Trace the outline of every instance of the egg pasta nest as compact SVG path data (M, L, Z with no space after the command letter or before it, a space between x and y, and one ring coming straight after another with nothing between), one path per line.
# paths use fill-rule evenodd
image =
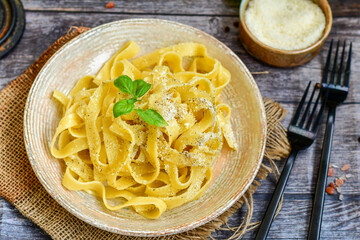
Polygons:
M53 95L63 106L63 116L57 128L51 144L51 152L54 157L65 160L66 169L62 183L68 190L83 190L101 198L107 209L114 210L130 207L143 216L151 219L158 218L167 209L171 209L197 199L202 196L209 185L212 177L211 165L218 155L225 140L231 148L237 149L230 123L231 108L219 100L220 91L229 83L231 75L217 60L209 57L204 46L197 43L183 43L158 50L130 61L141 49L132 40L124 46L104 64L96 76L86 76L79 80L67 96L56 90ZM153 86L134 106L140 109L155 109L164 119L169 126L159 127L149 125L134 112L115 118L113 114L113 107L116 102L128 97L116 88L113 82L119 75L126 75L133 79L142 79Z

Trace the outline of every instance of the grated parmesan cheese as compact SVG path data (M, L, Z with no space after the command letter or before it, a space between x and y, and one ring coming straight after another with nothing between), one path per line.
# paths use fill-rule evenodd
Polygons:
M322 37L325 27L326 22L324 13L317 4L310 0L251 0L245 12L245 21L247 26L252 33L258 40L271 47L284 50L298 50L308 47L313 44Z
M165 121L167 121L167 122L175 118L175 117L178 113L175 103L172 100L171 102L172 96L165 94L162 100L162 106L161 104L162 111L162 115Z

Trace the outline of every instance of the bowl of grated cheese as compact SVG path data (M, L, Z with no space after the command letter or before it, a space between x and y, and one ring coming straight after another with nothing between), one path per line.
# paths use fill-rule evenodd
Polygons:
M278 67L295 67L307 63L319 53L324 43L330 32L332 24L332 14L331 9L327 0L246 0L241 2L239 13L240 19L239 29L241 42L248 53L260 60L270 65Z

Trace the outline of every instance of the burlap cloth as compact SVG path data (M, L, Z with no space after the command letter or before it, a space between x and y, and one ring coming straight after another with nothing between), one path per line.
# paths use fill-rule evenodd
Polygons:
M29 163L24 144L23 135L23 115L25 103L31 86L39 71L50 57L67 42L88 29L83 27L72 27L67 34L59 39L47 50L22 74L0 92L0 178L0 195L13 204L21 213L47 232L53 239L136 239L132 237L119 235L101 230L86 223L73 216L58 204L44 189L36 177ZM279 174L274 160L280 160L289 153L289 145L286 138L286 132L281 124L286 112L279 104L266 98L265 104L268 128L268 136L265 157L269 160L270 166L263 164L251 186L243 197L226 212L214 220L193 230L183 233L166 237L162 239L199 239L212 238L211 233L218 229L233 231L232 238L239 238L247 231L256 227L259 223L250 223L253 207L252 195L260 184L259 180L265 179L270 173ZM226 220L245 203L247 207L245 216L241 225L236 227L229 227Z

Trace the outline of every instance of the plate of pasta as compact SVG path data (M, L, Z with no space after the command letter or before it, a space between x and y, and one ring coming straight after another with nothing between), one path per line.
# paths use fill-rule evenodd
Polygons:
M179 23L154 19L132 19L114 22L99 26L77 37L62 47L45 65L37 77L30 91L25 110L24 122L25 142L30 162L39 180L52 197L73 215L98 228L120 234L136 236L158 236L178 233L192 229L214 219L229 208L243 195L256 175L262 160L266 137L266 123L264 106L257 85L246 67L232 51L216 39L197 29Z

